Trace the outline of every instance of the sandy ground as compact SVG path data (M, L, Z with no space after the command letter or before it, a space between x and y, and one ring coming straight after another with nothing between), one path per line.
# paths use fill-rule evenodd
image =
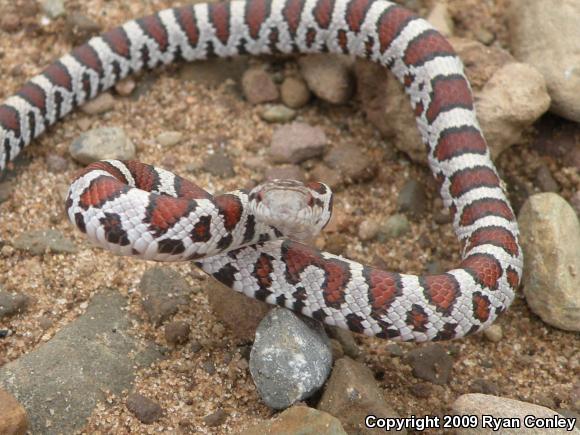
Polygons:
M131 312L143 317L136 288L143 272L153 264L114 256L89 246L67 221L62 208L69 180L78 166L71 162L65 174L49 173L45 158L52 153L69 158L67 150L70 141L87 129L113 125L123 127L137 146L140 161L159 164L182 174L202 161L207 152L222 145L235 164L236 177L221 180L198 170L194 180L212 192L226 191L261 180L261 175L247 169L242 163L247 156L263 156L275 127L260 120L255 109L244 101L236 87L226 86L217 89L179 79L176 66L151 75L155 83L138 101L117 96L115 110L99 117L76 113L49 131L26 151L32 162L17 174L12 198L0 206L0 247L30 229L56 228L73 239L81 251L76 255L46 255L37 257L17 252L0 257L0 284L4 290L21 292L32 296L34 300L27 313L0 325L18 332L0 342L0 365L36 348L84 311L90 296L102 286L112 286L128 297ZM125 409L123 397L113 397L95 410L86 429L87 433L126 433L193 432L228 433L274 415L259 399L242 355L245 343L235 338L212 314L203 290L207 287L207 279L184 263L171 266L187 278L195 290L192 304L174 318L192 324L191 340L202 344L202 350L194 354L188 344L170 352L166 360L140 372L134 389L159 402L167 415L154 425L144 427ZM473 391L472 382L481 378L498 385L498 394L555 408L566 408L572 382L580 376L578 336L548 327L530 312L520 294L511 310L498 319L505 336L499 343L492 343L479 336L444 344L454 355L453 377L448 386L436 386L428 399L413 396L413 385L422 382L412 376L410 368L387 351L387 342L376 339L356 337L365 352L364 362L375 372L388 400L401 416L447 413L455 397ZM412 236L383 245L358 241L357 227L364 217L385 217L396 211L395 196L406 179L415 178L431 186L430 172L393 153L355 106L336 108L314 103L299 112L303 121L322 127L333 143L353 143L381 162L379 174L370 183L354 185L338 193L336 206L351 224L345 255L367 263L379 256L392 270L421 273L434 257L446 268L457 262L460 255L450 225L433 224L433 205L423 220L412 222ZM0 37L0 97L5 98L49 62L70 49L61 20L43 27L30 25L25 32ZM130 2L92 0L86 4L79 1L67 1L67 9L80 11L106 28L179 2L149 0ZM506 37L502 12L506 1L472 2L473 8L460 8L464 1L451 1L459 36L471 36L470 30L480 25L496 32L501 45ZM510 149L497 162L502 171L528 184L541 157L521 144ZM160 132L180 129L188 139L168 151L153 141ZM163 328L156 329L145 321L136 324L135 334L164 345ZM216 410L220 406L229 414L225 424L217 428L205 428L202 418ZM567 179L566 174L558 174L559 162L549 161L557 179ZM216 373L209 375L202 367L209 360L215 365ZM14 2L0 0L0 10L14 7ZM39 323L48 318L53 325L44 331ZM437 193L428 190L432 204ZM403 344L404 351L416 345Z

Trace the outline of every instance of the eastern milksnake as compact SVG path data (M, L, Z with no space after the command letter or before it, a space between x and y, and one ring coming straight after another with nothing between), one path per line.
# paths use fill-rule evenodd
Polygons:
M0 106L0 172L31 141L72 110L110 87L130 73L183 59L188 61L248 54L335 52L346 53L375 61L389 68L404 86L416 116L418 128L427 147L429 163L446 207L450 208L455 230L463 245L463 259L459 267L441 275L416 276L387 272L319 251L291 240L272 240L281 233L256 219L246 208L250 193L240 192L213 197L200 188L168 172L133 162L102 162L91 165L77 177L66 204L69 217L81 230L93 232L95 238L119 253L163 260L194 259L203 270L227 285L250 296L284 306L330 324L385 338L419 341L449 339L467 335L489 326L512 302L522 274L523 259L515 216L508 202L476 118L471 90L461 63L446 39L425 22L401 6L382 0L250 0L172 8L138 20L134 20L94 38L46 68ZM323 202L324 185L313 183L308 201ZM128 187L129 183L157 193L149 193Z

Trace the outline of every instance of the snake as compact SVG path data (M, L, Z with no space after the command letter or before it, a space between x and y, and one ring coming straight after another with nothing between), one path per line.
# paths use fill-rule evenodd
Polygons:
M0 174L25 146L54 123L130 74L181 60L188 61L243 55L333 53L366 59L384 66L402 83L411 105L437 187L461 245L461 262L457 267L440 274L413 275L387 271L318 250L304 242L304 236L313 235L327 224L333 199L324 183L282 181L214 196L194 184L170 172L138 162L113 160L94 163L77 173L65 204L70 221L93 241L118 254L160 261L191 261L223 284L252 298L279 305L334 326L380 338L418 342L460 338L487 328L512 303L522 275L523 261L516 218L506 196L506 189L491 159L490 152L477 119L472 92L462 64L449 42L425 20L398 4L382 0L239 0L167 9L124 24L95 37L48 66L0 105Z

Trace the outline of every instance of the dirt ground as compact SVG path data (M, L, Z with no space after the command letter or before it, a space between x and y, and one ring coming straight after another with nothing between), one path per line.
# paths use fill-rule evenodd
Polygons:
M105 285L115 288L128 297L131 312L143 317L136 288L144 271L153 264L116 256L89 246L63 215L63 205L70 178L79 167L67 156L70 141L88 129L112 125L123 127L137 146L139 160L160 165L191 178L212 192L227 191L260 181L261 175L241 164L246 157L264 155L275 127L259 119L258 109L245 102L236 86L212 87L178 78L178 67L173 66L146 76L155 83L138 100L117 96L114 110L98 117L77 112L53 128L26 150L30 161L17 175L11 198L0 206L0 247L26 231L54 227L73 239L80 248L78 255L55 254L38 256L17 252L0 257L0 284L4 290L26 293L34 298L27 312L0 325L18 332L0 341L0 366L34 349L83 312L92 294ZM124 396L112 396L94 411L86 428L87 433L137 433L182 432L230 433L276 414L260 401L243 357L246 344L236 338L213 316L204 293L208 279L185 263L171 266L187 278L195 290L192 305L181 309L175 320L185 320L192 326L191 341L202 344L202 351L193 353L189 344L171 351L165 360L139 373L134 389L157 401L167 411L160 421L145 428L124 406ZM578 336L551 328L530 312L520 293L511 309L498 320L505 337L496 344L479 335L444 344L454 357L452 381L446 386L435 386L428 398L416 397L414 385L423 382L412 376L410 367L389 352L388 341L356 336L365 354L363 362L371 368L392 407L402 416L448 413L451 404L459 395L474 391L473 382L482 379L497 386L497 394L554 408L567 408L572 383L580 377L580 353ZM432 187L430 172L393 151L364 118L355 103L344 107L332 107L316 102L299 111L301 120L323 128L332 143L352 143L380 162L380 173L368 183L352 185L337 193L336 207L351 224L344 255L368 263L379 257L393 270L414 273L422 272L434 257L446 268L458 263L460 251L450 225L433 224L435 191L429 186L430 208L421 221L412 221L412 235L386 244L360 242L357 236L358 224L366 217L384 217L396 212L396 194L407 179L415 178ZM71 48L61 19L44 26L31 24L24 33L4 34L0 41L0 99L10 96L25 80ZM496 44L507 46L505 11L507 0L450 0L457 36L473 37L475 29L485 29L496 35ZM533 171L543 161L563 187L561 195L568 199L574 187L558 159L544 157L529 147L538 133L531 130L528 141L511 148L496 162L504 175L532 187ZM66 2L67 10L81 12L106 28L178 3L167 1L74 0ZM187 170L200 165L209 150L221 147L234 162L236 176L223 180L200 170L191 175ZM181 130L187 139L168 151L153 140L161 132L169 130ZM136 324L135 335L166 345L163 330L143 321ZM65 173L53 174L47 170L46 156L54 153L71 161ZM215 429L205 426L202 418L220 407L228 414L226 422ZM0 11L13 8L20 3L0 0ZM211 376L202 366L210 360L217 370ZM431 2L417 2L420 12L427 12ZM43 330L40 321L48 318L53 325ZM405 352L416 344L400 344Z

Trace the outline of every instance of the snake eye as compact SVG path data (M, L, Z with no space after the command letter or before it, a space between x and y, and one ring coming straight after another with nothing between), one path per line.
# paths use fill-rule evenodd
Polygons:
M307 200L308 207L313 207L315 203L315 199L310 193L308 196L308 202Z

